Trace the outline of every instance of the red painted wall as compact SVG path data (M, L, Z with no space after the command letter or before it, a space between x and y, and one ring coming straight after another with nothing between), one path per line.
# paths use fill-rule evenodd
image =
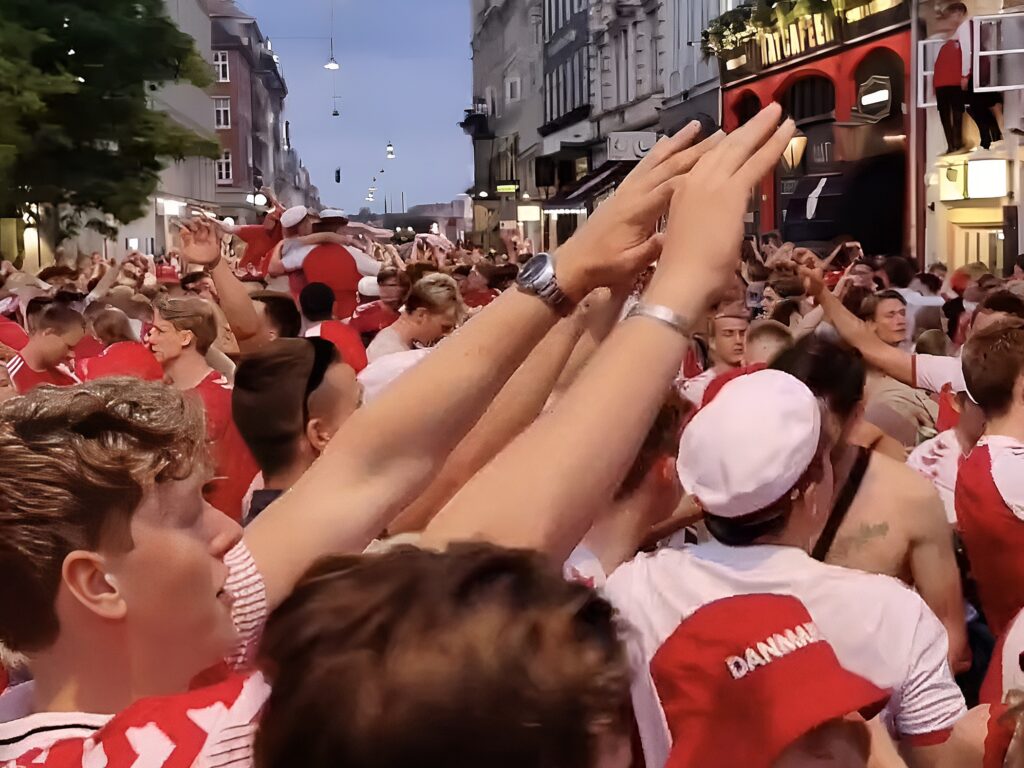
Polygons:
M911 32L907 29L857 45L845 45L819 57L723 89L723 127L728 132L738 127L737 107L746 94L753 94L763 106L781 97L795 81L812 75L828 77L835 87L837 121L848 121L857 96L858 85L855 80L855 70L867 55L877 49L888 49L900 56L904 63L904 99L909 106L904 125L909 137L909 113L911 94ZM775 181L773 176L767 176L761 183L761 214L762 230L768 231L774 228L775 216Z

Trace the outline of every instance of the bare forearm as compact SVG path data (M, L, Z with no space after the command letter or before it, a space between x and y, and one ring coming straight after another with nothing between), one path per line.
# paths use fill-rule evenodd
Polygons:
M255 340L264 331L248 291L231 270L226 261L221 260L210 272L218 293L220 306L236 338L239 343Z
M516 436L530 425L541 412L550 395L556 381L582 331L581 321L573 316L562 321L548 334L511 378L493 403L465 438L454 450L437 478L421 496L395 520L389 531L399 533L423 530L460 489Z
M536 548L549 553L561 563L590 528L594 512L609 499L624 478L679 368L688 342L679 333L655 321L637 318L619 325L553 412L532 425L456 496L444 513L444 524L429 527L424 543L438 547L460 538L482 538L510 547ZM698 317L704 310L704 299L699 295L687 302L686 317ZM599 444L606 447L600 453L592 450Z
M557 321L557 315L539 300L511 290L484 310L480 315L394 383L382 395L354 414L331 442L324 454L283 498L274 504L247 529L246 538L266 578L272 602L283 597L314 559L330 552L359 552L390 525L395 515L413 501L440 469L447 456L479 418L529 352ZM288 555L279 552L282 536L288 540Z
M857 349L868 363L904 383L914 386L911 355L886 344L868 328L866 324L847 309L838 298L828 291L824 291L817 297L827 317L844 341Z

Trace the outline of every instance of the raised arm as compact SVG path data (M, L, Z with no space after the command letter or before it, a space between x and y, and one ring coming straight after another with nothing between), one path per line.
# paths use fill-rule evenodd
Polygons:
M911 386L915 386L912 355L894 347L887 345L872 332L865 323L848 310L842 303L840 299L827 289L822 281L809 270L801 268L801 273L808 287L808 292L816 298L823 309L828 320L836 329L842 339L858 350L869 364L881 370L894 378Z
M396 534L422 531L426 526L467 482L540 414L559 376L583 331L584 322L578 313L560 322L533 351L508 382L478 422L451 454L444 466L427 490L399 515L389 529L389 534Z
M690 173L676 182L662 258L643 303L665 307L681 318L679 329L649 317L635 316L618 325L553 411L537 421L464 488L426 531L424 545L442 547L455 539L478 538L509 546L544 550L561 564L590 528L595 514L620 486L679 370L687 344L685 331L706 312L718 292L733 280L740 250L743 214L750 190L777 162L795 129L790 119L777 129L781 108L775 103L728 137L718 133L701 146L708 149Z
M250 351L270 341L266 331L260 320L248 291L235 275L226 261L221 258L219 241L216 232L207 219L201 219L181 229L181 235L185 257L190 262L204 265L216 286L219 299L219 304L242 352Z
M328 553L361 552L432 480L454 448L477 421L527 355L559 319L555 311L538 298L515 289L502 295L464 328L347 421L321 457L305 475L246 530L246 540L264 576L271 606L277 605L314 561ZM658 255L659 241L651 235L671 196L673 180L688 169L703 150L684 151L698 131L693 126L655 148L620 189L556 255L557 282L570 298L579 302L593 287L627 281Z

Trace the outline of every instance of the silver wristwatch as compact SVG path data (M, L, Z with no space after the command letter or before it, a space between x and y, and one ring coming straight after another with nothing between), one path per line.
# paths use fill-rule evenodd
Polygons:
M561 314L566 315L573 310L573 303L563 292L557 282L555 271L555 260L552 255L545 253L540 253L529 260L521 269L517 278L517 287L525 293L536 296Z

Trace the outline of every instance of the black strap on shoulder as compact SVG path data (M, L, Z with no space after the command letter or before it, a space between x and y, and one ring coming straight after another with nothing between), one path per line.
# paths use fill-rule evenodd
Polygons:
M819 561L824 562L834 542L836 536L853 502L865 476L872 452L869 448L860 447L848 477L833 507L822 532L811 553L813 558Z

